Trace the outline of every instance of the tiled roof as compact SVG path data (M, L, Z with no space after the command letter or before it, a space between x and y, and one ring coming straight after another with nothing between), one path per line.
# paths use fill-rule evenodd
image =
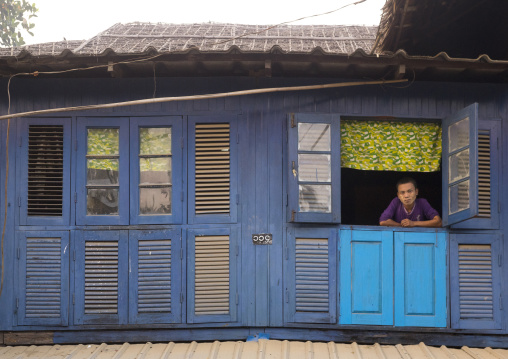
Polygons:
M43 359L66 358L78 359L87 358L113 359L148 358L152 359L159 358L174 359L178 358L195 359L215 358L222 359L256 358L285 359L312 359L387 359L447 359L451 358L460 359L480 358L485 359L496 359L508 357L508 350L502 349L464 347L460 348L437 347L427 346L422 343L418 345L365 345L336 343L283 341L271 340L260 340L256 342L213 342L199 343L195 342L187 343L157 343L113 345L115 344L31 346L0 347L0 358L5 359L26 357Z
M250 25L215 23L180 24L144 23L135 22L126 24L119 23L85 41L65 41L25 46L18 48L6 48L0 49L0 56L15 56L25 50L34 56L45 55L57 55L67 49L75 54L84 55L94 55L103 53L108 48L118 54L127 53L140 53L153 49L159 52L177 52L195 48L201 51L228 51L233 45L245 52L268 52L277 44L283 51L290 52L308 53L317 48L323 49L325 53L338 54L348 54L362 48L365 52L370 52L375 40L377 30L377 26L311 25L280 25L272 27L268 25Z

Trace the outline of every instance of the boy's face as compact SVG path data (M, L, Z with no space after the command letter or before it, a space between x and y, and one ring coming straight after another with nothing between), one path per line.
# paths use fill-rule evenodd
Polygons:
M415 189L414 185L411 183L406 183L398 186L398 190L397 195L399 199L406 208L412 208L418 194L418 189Z

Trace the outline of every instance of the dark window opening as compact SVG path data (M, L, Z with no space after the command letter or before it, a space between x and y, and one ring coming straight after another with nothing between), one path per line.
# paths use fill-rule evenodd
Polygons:
M362 225L379 225L379 218L381 214L388 205L392 199L396 197L396 191L395 184L400 178L408 176L413 178L418 182L419 193L418 197L427 199L432 207L436 209L442 217L442 178L441 171L431 172L408 172L386 171L370 171L341 168L341 212L343 224Z

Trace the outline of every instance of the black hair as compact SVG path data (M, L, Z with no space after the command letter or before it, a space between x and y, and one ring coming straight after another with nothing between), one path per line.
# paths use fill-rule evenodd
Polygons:
M415 189L419 189L418 188L416 180L411 177L403 177L397 182L396 187L396 188L398 192L398 187L403 184L410 183L411 183L414 185Z

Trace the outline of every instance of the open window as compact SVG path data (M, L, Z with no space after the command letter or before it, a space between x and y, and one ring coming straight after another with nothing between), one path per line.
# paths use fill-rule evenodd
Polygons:
M385 168L369 170L341 168L341 143L342 127L348 120L368 122L379 120L370 118L349 118L328 114L290 114L288 124L288 199L287 218L288 222L344 223L348 224L377 225L379 216L396 194L395 183L402 177L409 176L415 178L419 185L420 196L425 198L443 216L443 223L447 226L475 218L468 228L479 228L477 218L483 218L482 228L491 228L497 217L495 198L497 182L498 161L497 136L493 125L481 125L486 128L478 132L478 104L473 104L443 120L440 126L437 120L396 119L399 124L418 124L436 127L434 142L442 148L442 155L434 156L432 169L418 168L414 169L408 168L389 170ZM372 162L387 155L383 144L374 151L382 151L381 156L373 155ZM419 135L421 128L416 126L413 133ZM416 136L415 145L425 141ZM488 162L488 170L483 163ZM400 144L391 145L400 148ZM477 151L480 147L480 159ZM419 162L420 157L413 160Z

